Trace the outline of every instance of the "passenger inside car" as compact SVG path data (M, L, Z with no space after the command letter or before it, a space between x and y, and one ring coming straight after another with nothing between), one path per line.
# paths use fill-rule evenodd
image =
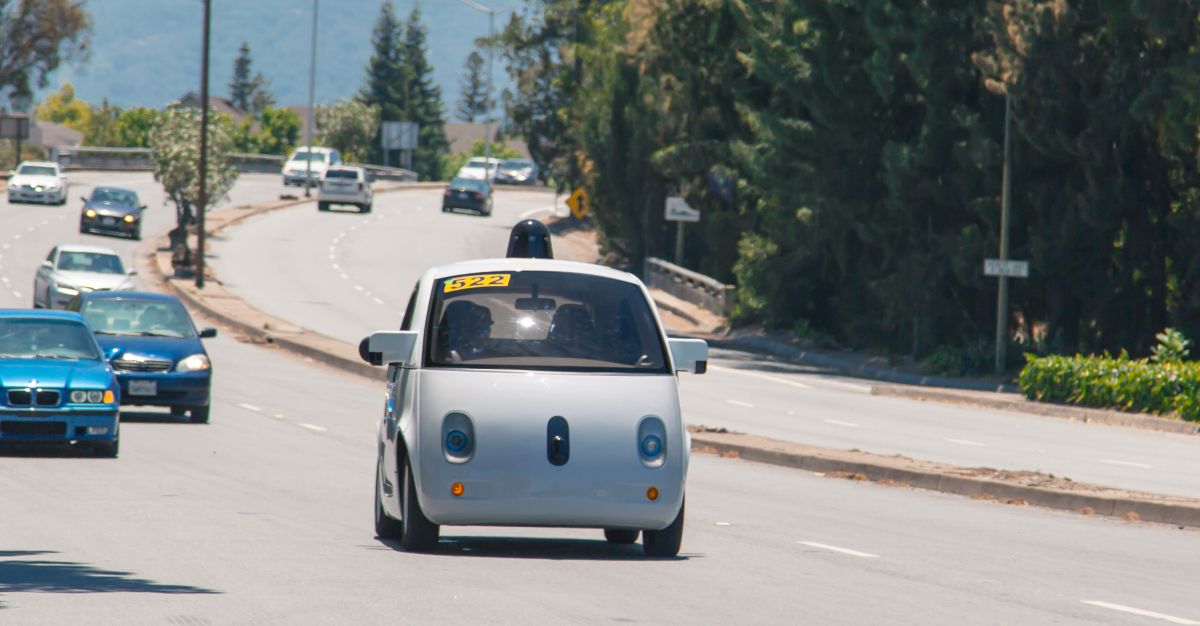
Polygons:
M462 300L449 303L446 307L441 323L442 329L438 336L444 340L442 360L454 363L484 357L493 322L490 311L487 307Z

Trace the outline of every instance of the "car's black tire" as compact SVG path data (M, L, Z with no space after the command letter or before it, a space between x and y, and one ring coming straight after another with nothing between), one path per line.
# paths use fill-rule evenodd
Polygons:
M197 424L209 422L210 410L210 405L205 405L203 406L193 406L189 408L190 416L190 421Z
M680 548L684 527L685 503L681 502L680 510L672 523L662 530L643 530L643 549L646 555L656 557L676 557Z
M92 445L93 453L95 457L110 458L117 458L119 454L119 444L120 442L119 437L109 442L98 442Z
M402 546L411 551L427 551L435 547L438 541L440 530L439 526L428 519L421 508L411 468L411 463L406 455L403 467L403 476L401 482L402 496L401 500L402 516L402 529L400 541Z
M186 415L189 407L178 405L169 407L171 416L181 417Z
M617 529L605 529L604 534L606 541L611 544L618 544L622 545L635 543L639 535L639 530Z
M371 213L373 207L371 203L367 203L359 206L362 213Z
M329 203L325 202L320 202L319 200L318 205L318 211L329 211L329 207L330 207Z
M403 528L402 522L394 519L387 514L382 505L382 486L380 461L377 465L375 476L375 499L374 526L377 537L385 539L401 539Z
M140 224L139 227L134 231L132 235L132 239L136 241L140 241L142 238Z

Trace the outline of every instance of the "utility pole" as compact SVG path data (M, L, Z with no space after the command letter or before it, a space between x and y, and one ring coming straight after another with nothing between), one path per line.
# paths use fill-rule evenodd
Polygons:
M199 180L197 204L196 208L198 229L197 236L198 245L196 266L197 270L195 284L198 289L205 288L205 215L207 204L207 166L209 101L208 92L211 7L211 0L204 0L203 32L200 99L201 113L200 148L198 172ZM186 227L182 232L186 239Z
M312 138L314 122L314 94L317 34L318 0L313 0L310 54L310 73L308 91L308 102L306 136L306 162L305 197L310 199L311 195L312 160L313 156L312 145Z
M1011 186L1011 99L1006 87L1005 98L1004 144L1002 180L1000 246L999 257L1001 261L1007 260L1009 253L1009 225ZM995 369L996 375L1003 375L1006 370L1008 331L1008 275L1000 275L998 284Z
M488 67L487 92L485 100L487 107L487 116L485 120L485 157L486 161L485 172L485 177L490 186L491 183L491 169L492 145L493 139L491 130L492 126L492 118L493 102L492 98L493 82L494 21L495 15L510 9L511 7L492 9L470 0L460 0L472 9L488 14L489 19L488 56Z

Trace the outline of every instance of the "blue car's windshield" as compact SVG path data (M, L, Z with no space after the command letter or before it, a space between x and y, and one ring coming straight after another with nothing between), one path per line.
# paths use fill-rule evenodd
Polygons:
M52 319L12 318L0 319L0 359L7 358L31 359L36 358L82 360L100 360L100 355L94 339L86 326L78 321Z
M136 193L126 190L120 189L98 188L92 193L91 200L95 202L107 202L124 206L137 206L137 198Z
M111 335L158 336L177 338L189 338L197 336L194 325L186 311L179 303L171 301L131 299L101 299L86 301L81 309L81 313L96 334Z

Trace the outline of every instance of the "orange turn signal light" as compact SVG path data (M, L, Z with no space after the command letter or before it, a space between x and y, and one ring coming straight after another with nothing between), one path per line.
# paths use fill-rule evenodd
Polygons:
M659 496L659 490L655 487L651 486L646 493L647 498L651 501L656 501Z
M114 402L115 398L114 392L111 390L105 390L103 398L103 403L110 404Z
M463 483L459 482L454 482L451 486L451 494L457 497L464 495L464 487Z

